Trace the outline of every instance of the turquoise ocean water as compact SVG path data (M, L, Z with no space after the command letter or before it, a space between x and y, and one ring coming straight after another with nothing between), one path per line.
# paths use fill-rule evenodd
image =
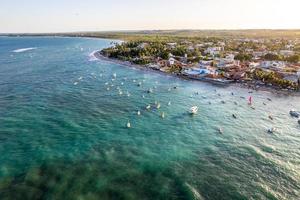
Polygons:
M157 73L144 71L104 61L94 59L90 54L94 51L109 46L111 40L76 38L30 37L18 38L0 37L0 199L204 199L208 200L235 199L280 199L295 200L300 199L300 124L288 114L291 109L300 110L300 97L273 94L261 91L249 95L248 90L235 87L218 87L206 83L187 81ZM193 117L188 114L188 110L194 105L199 106L199 113ZM246 104L249 96L253 97L255 110ZM273 127L278 130L270 135L267 130ZM129 120L131 128L127 130L126 125ZM161 112L165 112L165 119L161 118ZM274 121L269 119L268 115L273 115ZM218 132L219 128L223 129L223 135ZM232 114L237 114L237 119L232 118ZM152 87L153 93L146 93ZM151 110L145 110L150 103ZM158 110L156 104L162 105ZM142 112L139 117L137 111Z

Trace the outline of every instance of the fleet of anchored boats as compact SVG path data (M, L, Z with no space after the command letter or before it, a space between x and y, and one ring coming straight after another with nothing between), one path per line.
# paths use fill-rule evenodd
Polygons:
M155 101L154 105L149 104L144 108L149 111L151 110L152 106L158 110L161 108L161 104L159 102ZM192 116L197 114L199 110L199 106L192 106L188 111L188 112ZM300 116L300 112L295 110L291 110L290 113L291 116L298 119ZM255 111L255 107L251 106L253 101L252 96L250 96L248 100L248 105ZM114 86L114 84L109 85L109 82L107 82L103 85L107 86L106 90L109 91L111 87L112 89ZM271 128L266 131L271 134L272 134L278 131L277 130L276 128ZM79 77L74 83L75 86L79 84L83 79L83 77ZM113 83L117 78L117 74L113 73L111 81ZM120 87L116 87L119 95L123 95L124 94ZM153 88L155 89L156 87L150 88L146 91L149 94L154 93ZM163 120L165 117L165 112L161 112L160 116ZM128 121L126 125L127 128L131 128L131 124L129 120ZM218 133L223 134L224 133L222 128L218 128ZM138 82L136 86L141 87L143 83L142 82ZM236 114L232 114L233 119L237 119L237 115ZM273 116L269 115L269 120L274 120ZM138 109L137 114L139 116L141 115L141 111L139 110ZM166 104L171 107L171 101L170 101ZM127 90L127 96L130 97L131 95ZM226 102L222 100L221 102L222 104L226 104ZM122 79L126 82L127 78L128 77L126 77ZM175 86L173 88L174 90L178 88L179 87ZM137 82L136 80L133 80L133 84ZM268 101L273 101L269 98L267 98ZM235 105L238 105L238 102L234 102ZM199 95L198 91L197 93L196 91L195 95ZM104 76L101 72L100 77ZM124 82L121 82L122 87L124 84ZM93 74L91 75L94 77L97 75ZM145 98L145 95L142 95L142 98ZM298 123L300 126L300 119L299 119ZM168 91L172 90L173 89L169 88ZM265 102L262 104L267 105ZM246 98L244 97L240 97L244 99ZM234 93L231 94L234 96ZM248 93L252 93L254 92L250 92ZM217 95L221 96L220 94ZM193 95L190 96L193 97ZM208 103L211 104L211 102ZM144 79L143 82L145 81Z

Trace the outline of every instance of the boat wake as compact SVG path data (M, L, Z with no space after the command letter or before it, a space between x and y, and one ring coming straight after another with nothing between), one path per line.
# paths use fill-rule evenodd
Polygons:
M38 49L36 47L32 47L30 48L24 48L13 50L12 52L16 53L20 53L33 50Z

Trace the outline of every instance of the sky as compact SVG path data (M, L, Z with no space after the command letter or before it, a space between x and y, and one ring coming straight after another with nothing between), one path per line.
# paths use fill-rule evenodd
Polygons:
M0 33L34 33L57 32L92 31L133 30L184 29L300 29L300 0L0 0Z

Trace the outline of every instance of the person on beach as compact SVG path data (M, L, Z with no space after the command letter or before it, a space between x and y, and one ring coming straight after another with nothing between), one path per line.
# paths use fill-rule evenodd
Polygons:
M300 77L298 77L298 82L297 80L298 86L297 88L299 92L300 88Z

